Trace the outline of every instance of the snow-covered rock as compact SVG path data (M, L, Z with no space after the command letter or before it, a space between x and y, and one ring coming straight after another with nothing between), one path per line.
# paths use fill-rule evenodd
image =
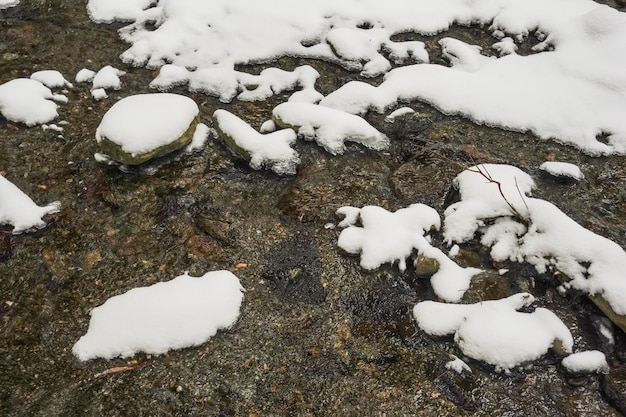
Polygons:
M29 126L50 122L58 116L57 110L57 106L54 100L62 97L53 95L50 89L37 80L20 78L12 80L0 85L0 114L10 121L23 123Z
M421 256L435 260L438 269L431 277L431 284L436 294L446 301L459 302L470 285L471 278L481 270L474 268L462 268L439 249L432 246L425 235L432 229L438 229L440 225L440 218L436 210L423 204L415 204L392 213L379 206L367 206L360 209L355 207L348 206L337 209L337 214L345 217L338 225L344 229L339 236L338 246L349 253L360 255L360 265L365 269L376 269L385 263L398 264L398 268L403 272L406 268L406 259L416 252Z
M214 271L197 278L184 274L169 281L130 290L126 293L109 298L105 303L91 311L91 317L87 333L79 339L72 349L73 353L82 361L98 358L128 357L140 352L155 354L162 354L170 350L200 345L216 334L218 330L232 327L238 318L243 297L242 288L239 279L229 271Z
M569 330L555 314L544 308L537 308L533 313L523 313L516 310L532 305L534 297L527 293L520 293L503 299L486 301L470 305L440 303L432 301L425 301L417 304L412 311L419 327L427 333L440 336L454 334L455 342L466 356L494 365L498 371L507 371L540 358L551 348L561 355L571 353L573 346L573 339Z
M0 175L0 224L8 224L14 226L13 234L17 234L34 229L42 229L46 224L42 219L44 215L56 213L60 210L60 203L56 201L45 206L39 206L27 195L11 182L4 177Z
M326 150L332 154L343 154L346 148L345 141L355 142L372 149L379 150L387 148L389 144L389 139L373 127L362 118L348 113L309 103L301 102L288 102L279 105L273 109L273 119L277 126L291 128L297 131L298 135L310 140L314 140Z
M444 236L449 243L460 243L479 235L482 244L491 248L491 257L496 261L529 262L539 272L556 271L566 276L569 281L563 284L563 289L572 288L585 292L612 320L626 331L626 252L617 244L584 228L548 201L530 197L531 190L536 186L531 177L514 166L486 164L469 168L456 177L454 184L459 191L460 201L449 206L444 213Z
M213 115L216 130L232 150L249 161L252 168L257 170L266 167L281 175L286 174L295 174L297 166L301 163L299 155L291 146L297 140L296 133L291 129L282 129L266 134L262 134L256 131L247 123L226 110L216 110Z
M568 372L576 374L581 373L608 373L609 369L609 366L606 360L604 353L596 350L591 350L572 354L564 358L561 363Z
M540 165L540 169L545 172L555 177L562 177L571 178L577 181L584 179L584 175L578 166L570 163L562 162L550 161L546 161Z
M196 128L199 111L197 104L191 99L185 96L168 93L155 93L130 96L117 102L107 111L96 131L96 140L103 152L119 162L128 165L137 165L156 157L164 155L184 147L192 141Z
M64 78L64 77L59 71L55 70L41 70L31 74L30 78L36 80L40 82L49 88L60 88L67 87L71 88L72 84Z

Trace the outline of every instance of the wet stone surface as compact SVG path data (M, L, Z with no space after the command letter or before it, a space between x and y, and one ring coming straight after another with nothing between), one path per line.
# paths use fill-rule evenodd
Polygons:
M0 45L0 83L42 69L58 69L70 80L83 67L117 66L127 72L122 89L95 103L84 84L67 92L69 103L59 106L60 119L68 122L62 135L0 120L0 171L38 203L61 200L62 211L48 218L48 227L34 234L12 236L7 226L0 231L0 409L6 416L174 416L437 415L490 416L495 415L618 416L625 411L624 396L626 336L612 325L614 341L608 341L598 329L603 315L588 298L574 292L563 297L553 289L558 282L522 264L493 265L477 241L462 246L457 262L487 270L473 284L464 303L530 290L537 299L535 306L552 309L572 331L577 349L603 349L612 371L607 375L571 376L561 370L560 357L552 352L525 369L497 375L492 367L464 358L450 337L431 337L418 329L409 314L414 303L434 297L427 278L410 267L404 274L387 265L373 272L360 269L357 257L348 256L337 248L336 210L342 206L379 205L393 211L415 202L430 204L441 212L454 196L448 194L451 178L467 166L485 162L511 163L531 173L539 186L534 196L552 201L576 221L623 246L626 242L626 180L623 157L591 158L571 148L523 134L473 124L419 103L403 103L417 111L390 124L379 114L366 115L369 122L392 139L391 149L376 153L351 144L344 156L331 156L310 141L295 144L303 163L293 178L252 170L216 139L198 154L176 156L154 170L126 172L96 163L94 132L102 117L115 101L130 94L146 93L154 72L122 66L117 57L126 49L112 26L93 25L86 16L85 3L41 0L0 12L8 38ZM90 309L132 288L169 280L188 270L193 276L220 269L233 270L246 290L240 318L233 328L219 333L203 345L158 356L78 362L70 348L87 329ZM262 103L223 103L206 96L178 91L198 102L201 122L210 124L210 115L218 108L229 110L259 128L281 97ZM322 73L318 89L325 94L357 76L326 63L281 59L285 69L308 63ZM580 165L586 177L581 183L565 183L541 175L539 165L550 158ZM457 374L444 367L454 354L471 366L472 373ZM453 28L452 36L476 36L476 29ZM132 370L102 376L103 371L128 364ZM433 244L440 244L441 236L433 235Z

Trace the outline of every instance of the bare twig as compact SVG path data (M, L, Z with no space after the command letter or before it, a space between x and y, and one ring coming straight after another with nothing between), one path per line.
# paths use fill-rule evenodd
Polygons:
M125 372L134 371L142 369L150 365L150 361L142 361L144 362L139 362L131 365L121 366L110 368L98 373L93 376L94 380L105 376L117 374Z
M526 221L526 219L512 204L507 198L504 193L502 189L502 184L498 181L493 178L484 165L476 165L475 170L470 168L469 170L480 174L490 182L496 184L499 192L503 199L509 207L513 212L515 216L521 220ZM517 179L515 177L515 184L519 194L526 207L528 207L524 199L517 183Z

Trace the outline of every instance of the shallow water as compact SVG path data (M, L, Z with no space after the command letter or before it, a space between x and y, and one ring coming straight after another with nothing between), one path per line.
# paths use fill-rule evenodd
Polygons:
M358 259L341 253L336 246L338 231L323 226L340 220L333 214L340 206L380 205L392 211L418 201L442 210L452 178L465 167L482 162L510 163L529 171L537 181L536 196L553 202L583 226L626 246L626 180L623 157L591 158L571 148L523 134L477 125L461 118L442 115L428 105L409 103L419 113L388 125L383 115L371 114L367 119L392 138L392 147L386 152L374 152L352 145L344 156L330 156L312 143L301 142L296 146L304 161L296 177L284 177L252 170L216 140L200 153L181 156L151 175L129 174L96 163L94 132L103 114L119 98L148 91L147 84L156 74L144 69L123 67L117 56L128 47L118 39L114 27L91 24L81 2L35 1L0 13L0 21L8 39L0 45L0 83L42 69L58 69L70 80L80 68L97 69L109 64L127 71L122 89L99 103L91 100L87 86L77 85L67 93L70 103L60 106L60 119L69 121L62 135L0 120L0 171L40 204L60 199L63 211L49 219L49 227L34 234L13 236L6 227L0 233L0 407L7 416L95 415L180 416L203 415L507 415L618 416L625 403L607 400L608 387L624 387L624 333L616 332L617 344L612 348L599 337L592 324L602 315L591 302L581 295L558 296L551 277L540 276L524 265L511 265L510 281L493 277L470 291L470 298L497 297L528 289L538 297L537 305L553 309L572 331L577 349L604 349L614 370L609 377L565 375L558 366L559 358L551 353L527 370L504 376L479 363L468 360L474 375L459 376L444 369L450 354L460 355L449 338L433 338L416 329L408 311L418 301L434 298L426 279L388 267L369 273L358 267ZM137 370L95 378L96 373L130 362L125 360L78 362L70 348L87 329L90 309L129 289L170 279L188 270L194 276L216 268L234 271L247 289L239 323L200 346L156 357L136 356ZM223 104L209 97L191 94L207 122L215 108L227 108L259 127L277 102ZM537 166L550 157L578 164L587 176L583 183L563 182L541 175ZM282 60L285 68L308 62L322 73L319 90L326 93L356 76L326 63ZM469 244L463 256L466 263L494 271L483 248ZM451 34L469 36L460 27Z

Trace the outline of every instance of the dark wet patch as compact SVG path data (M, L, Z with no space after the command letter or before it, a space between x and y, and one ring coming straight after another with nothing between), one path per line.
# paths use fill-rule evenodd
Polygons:
M263 274L277 294L282 298L290 302L301 302L309 304L319 304L325 302L326 294L321 282L321 265L320 256L310 237L303 235L297 235L269 248L269 252L267 260L268 267Z

